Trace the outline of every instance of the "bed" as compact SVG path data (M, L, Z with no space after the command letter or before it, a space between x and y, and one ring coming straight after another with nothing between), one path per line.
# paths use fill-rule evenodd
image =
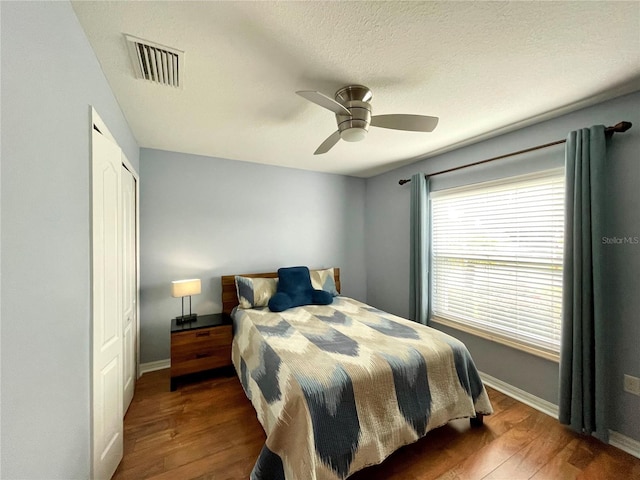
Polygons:
M245 393L253 405L267 438L251 474L251 480L341 480L368 466L378 464L400 447L415 442L431 430L458 418L470 418L481 424L482 416L493 413L490 401L467 349L460 341L439 331L387 313L348 297L336 296L331 305L309 305L275 313L266 307L240 308L234 275L222 276L223 311L232 314L234 325L232 360ZM334 294L340 292L340 270L336 268L332 270ZM242 274L246 278L277 278L277 273Z

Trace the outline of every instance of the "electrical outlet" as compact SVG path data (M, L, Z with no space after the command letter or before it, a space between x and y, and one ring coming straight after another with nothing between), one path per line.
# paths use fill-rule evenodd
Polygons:
M630 375L624 374L624 391L636 395L640 396L640 378L634 377Z

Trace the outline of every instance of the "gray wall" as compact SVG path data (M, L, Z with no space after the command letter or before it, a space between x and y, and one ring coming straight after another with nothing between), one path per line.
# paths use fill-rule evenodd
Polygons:
M364 254L364 206L365 180L357 178L163 151L141 149L141 203L140 207L141 253L141 363L169 359L169 319L180 314L181 301L171 297L170 281L184 278L202 278L202 294L191 297L195 313L204 314L222 311L220 275L272 271L282 266L305 265L312 267L341 267L343 294L366 301L366 284Z
M2 75L1 86L2 121L1 142L2 326L1 349L1 479L80 479L89 477L90 435L90 213L89 205L90 127L89 104L94 105L134 165L138 165L139 150L70 4L66 2L0 2L1 14Z
M635 126L626 133L617 135L609 144L609 175L606 179L614 208L606 228L607 235L613 237L640 236L640 93L635 93L551 120L413 164L367 180L365 222L368 303L405 317L409 311L409 184L401 187L396 182L417 172L429 173L454 166L461 165L564 138L569 131L594 124L611 125L623 120L630 120ZM612 351L610 400L613 418L612 429L640 441L640 398L623 391L623 373L640 376L640 350L636 347L640 336L640 273L640 244L606 245L608 271L606 296L609 309L613 346ZM467 344L480 370L542 398L557 404L558 364L449 328L437 327L459 338Z

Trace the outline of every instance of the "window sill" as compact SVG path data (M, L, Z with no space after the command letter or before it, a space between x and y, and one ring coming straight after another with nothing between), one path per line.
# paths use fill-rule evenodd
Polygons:
M484 331L480 329L465 325L458 322L441 317L435 316L430 317L431 322L458 330L471 334L475 336L519 350L554 362L559 363L559 354L538 348L529 345L525 345L502 336Z

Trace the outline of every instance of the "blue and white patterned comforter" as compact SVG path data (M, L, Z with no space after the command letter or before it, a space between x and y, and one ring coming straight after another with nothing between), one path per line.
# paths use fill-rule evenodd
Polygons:
M341 480L367 466L379 463L399 447L416 441L429 431L454 419L492 413L492 407L471 357L463 343L442 332L398 317L346 297L336 297L331 305L298 307L277 314L266 309L234 310L233 362L244 389L267 435L265 444L251 475L251 480Z

